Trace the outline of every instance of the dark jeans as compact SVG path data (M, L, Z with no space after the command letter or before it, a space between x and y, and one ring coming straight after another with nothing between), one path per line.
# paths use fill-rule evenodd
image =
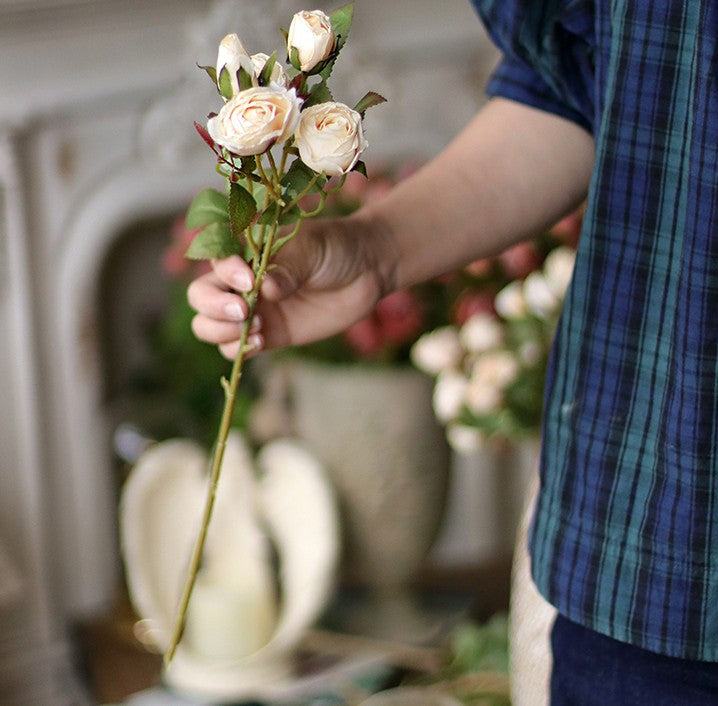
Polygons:
M554 662L551 684L551 706L718 706L718 663L701 662L667 657L625 644L580 626L559 616L554 625L551 638Z

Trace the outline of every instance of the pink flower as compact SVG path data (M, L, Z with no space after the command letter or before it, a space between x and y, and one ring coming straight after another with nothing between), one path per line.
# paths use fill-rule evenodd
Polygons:
M522 279L541 265L541 261L532 244L527 242L522 242L506 250L500 254L498 258L506 273L512 279Z
M550 229L550 233L570 245L576 248L580 234L582 225L583 215L581 210L577 210L565 217Z
M466 289L458 295L452 311L452 318L453 322L460 326L475 314L484 313L495 314L494 299L495 293L492 291L483 291L472 289Z
M184 217L178 217L172 224L170 234L171 242L161 255L161 270L169 279L190 279L205 273L211 268L207 261L193 261L186 258L185 253L198 230L188 230L185 226Z
M395 347L411 341L420 331L423 321L423 313L417 297L411 291L398 291L381 300L372 314L351 327L345 334L345 340L360 356L367 358L375 357L390 347Z

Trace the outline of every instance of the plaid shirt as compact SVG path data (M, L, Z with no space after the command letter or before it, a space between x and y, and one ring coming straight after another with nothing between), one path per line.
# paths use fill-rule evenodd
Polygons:
M594 134L596 158L575 270L557 333L548 379L541 468L542 486L533 529L532 548L534 577L541 592L569 619L625 642L666 655L718 662L718 213L718 0L473 0L505 58L489 83L490 92L568 117Z

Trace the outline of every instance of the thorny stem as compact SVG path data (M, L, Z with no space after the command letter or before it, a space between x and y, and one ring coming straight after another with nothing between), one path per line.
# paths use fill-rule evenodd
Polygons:
M261 259L254 261L255 285L246 298L248 306L248 314L241 331L239 350L233 364L229 381L224 383L225 401L209 474L209 484L200 529L192 553L186 581L179 604L173 632L170 644L164 656L164 664L169 667L184 632L189 604L201 563L221 472L221 468L234 410L237 393L248 349L247 344L251 322L262 282L269 266L272 252L273 242L277 232L276 222L272 227L264 244Z

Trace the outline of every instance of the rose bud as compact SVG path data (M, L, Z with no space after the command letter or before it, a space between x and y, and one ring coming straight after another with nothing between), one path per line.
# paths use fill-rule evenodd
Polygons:
M219 46L216 67L217 82L219 88L221 72L224 68L228 72L232 90L232 95L228 97L224 96L226 101L239 93L239 85L237 77L237 73L242 66L251 76L253 72L252 62L246 50L242 44L237 34L228 34L222 40Z
M292 60L292 50L296 48L298 63L297 68L304 72L309 72L329 57L336 45L336 38L329 17L319 9L312 11L300 11L294 15L287 36L287 47L288 55Z
M269 82L286 88L288 84L288 79L283 67L279 62L275 62L270 77ZM256 85L256 80L262 72L268 59L268 55L263 53L256 53L251 56L251 60L253 67L253 79Z
M302 112L295 136L296 144L299 150L300 157L305 164L316 172L323 172L330 177L347 173L355 166L361 154L369 144L364 138L361 115L344 104L333 102L325 102L308 108Z

